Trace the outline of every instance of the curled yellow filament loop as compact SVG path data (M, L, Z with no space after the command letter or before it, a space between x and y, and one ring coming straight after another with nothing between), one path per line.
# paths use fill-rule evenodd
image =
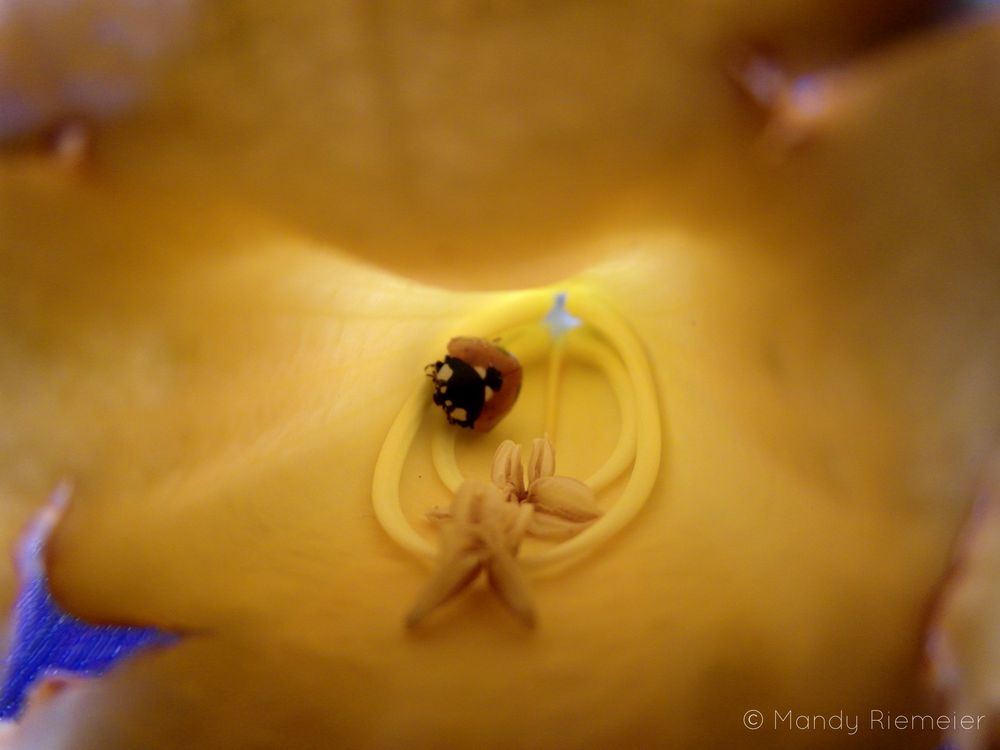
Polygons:
M557 345L539 322L553 302L551 291L521 292L503 304L462 323L455 335L473 331L487 337L501 335L523 364L535 361L557 346L553 364L557 370L563 356L576 357L599 368L606 376L620 405L621 427L617 444L604 464L585 482L596 492L606 487L632 465L632 472L618 500L600 519L574 537L549 548L517 558L524 568L538 572L559 569L591 552L625 527L639 512L649 496L658 475L662 448L659 406L650 366L640 344L626 322L600 299L585 289L572 289L568 297L568 310L585 324L565 333ZM404 404L388 432L376 463L372 492L374 510L377 520L396 543L427 562L434 561L438 550L415 530L403 513L399 495L399 483L406 458L429 405L427 388L422 382ZM442 482L453 492L465 481L455 459L455 430L447 428L443 420L432 434L432 459ZM546 425L554 424L554 385L550 380Z

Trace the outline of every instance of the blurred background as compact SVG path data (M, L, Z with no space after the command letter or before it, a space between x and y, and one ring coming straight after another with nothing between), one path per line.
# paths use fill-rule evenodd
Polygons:
M19 561L0 570L0 605L11 612L5 711L25 717L0 740L13 748L545 747L988 748L1000 693L1000 601L992 584L1000 543L993 507L993 464L1000 418L1000 31L996 2L788 0L675 3L650 0L296 0L284 3L183 0L0 0L0 539ZM665 431L662 477L635 529L577 573L536 584L544 627L528 638L481 598L420 640L403 637L398 618L421 580L420 568L384 538L371 517L369 483L381 438L444 330L511 291L574 282L600 292L634 327L655 369ZM794 731L771 721L786 709L806 716L975 714L980 731ZM35 690L47 667L79 675L102 673L136 645L167 645L139 652L100 679ZM588 456L587 436L570 431L567 453ZM761 710L768 723L758 732L743 724L746 710ZM72 487L56 514L48 503L57 487ZM599 410L594 425L611 430L616 415Z

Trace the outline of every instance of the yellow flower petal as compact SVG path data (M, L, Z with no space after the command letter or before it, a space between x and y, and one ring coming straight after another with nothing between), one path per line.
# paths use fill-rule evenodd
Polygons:
M527 69L562 50L598 51L580 78L614 98L565 143L527 139L534 147L493 152L468 203L437 201L429 188L409 211L390 212L416 189L396 184L400 156L434 165L435 148L361 149L321 118L329 91L314 85L315 100L289 82L311 80L310 57L288 54L289 25L323 36L339 30L306 14L257 29L235 62L184 70L159 99L102 141L104 178L76 184L29 162L4 168L0 264L2 473L12 521L65 475L77 480L78 500L53 545L54 589L71 610L95 619L157 621L195 634L175 649L133 661L106 678L57 695L26 718L21 747L150 748L421 746L448 739L457 746L507 747L528 741L570 748L662 745L748 747L742 712L800 706L811 713L924 708L913 659L922 614L996 428L998 371L995 178L995 94L996 35L995 26L909 47L845 77L833 108L782 163L756 161L722 82L716 68L670 64L693 59L690 47L672 52L645 16L616 29L598 15L561 29L568 11L554 12L525 43ZM660 485L629 533L569 575L533 583L544 627L528 637L485 597L430 638L406 638L398 622L424 571L383 536L370 514L369 481L381 437L442 330L490 297L439 291L346 260L328 246L222 209L252 198L271 213L350 240L358 252L394 268L459 285L526 283L588 267L584 279L609 296L638 330L656 372L667 438ZM511 249L510 225L532 237L571 236L566 224L649 173L673 185L659 214L665 229L626 233L534 262L539 240ZM560 471L580 476L603 451L578 425L614 426L614 405L585 371L567 383L566 398L582 406L560 433ZM572 92L568 123L591 111L594 92L559 67L540 79L549 93ZM724 122L696 172L668 170L706 123ZM432 504L428 460L414 459L407 492ZM274 61L268 96L258 96L245 71ZM398 31L407 50L430 50L424 24ZM430 188L464 174L457 158L429 174ZM240 89L203 112L173 106ZM912 736L871 739L872 747L913 747ZM458 24L447 36L458 46L474 37ZM368 154L365 170L343 165L351 153ZM638 29L640 51L617 60ZM431 254L443 239L464 252ZM208 93L173 99L174 86ZM288 91L289 107L274 107L275 94ZM715 53L718 35L694 50ZM449 143L447 130L420 143ZM654 146L679 143L669 159ZM469 49L444 46L461 62ZM512 431L532 420L512 415Z

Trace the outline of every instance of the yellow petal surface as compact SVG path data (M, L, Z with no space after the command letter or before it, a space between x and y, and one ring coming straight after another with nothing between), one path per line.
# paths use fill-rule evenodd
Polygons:
M504 295L445 291L375 270L302 233L287 214L249 218L220 199L197 210L190 197L116 188L113 180L75 182L27 159L5 165L0 285L3 470L7 535L59 478L75 482L75 501L53 545L50 563L56 595L74 612L95 620L155 623L190 634L180 646L132 660L105 678L60 694L30 711L12 746L28 748L409 747L842 747L843 736L743 727L743 712L927 712L917 672L923 614L995 433L998 411L997 276L996 145L997 29L986 27L932 38L884 56L835 80L831 108L792 155L747 160L718 191L717 199L654 231L620 231L579 246L578 281L605 295L630 322L650 356L662 405L665 440L661 477L646 509L617 541L561 576L532 581L541 626L526 633L483 592L465 598L417 636L404 633L400 620L427 571L391 543L373 519L369 492L374 460L390 422L451 325ZM575 391L571 372L563 421L614 430L615 411ZM559 470L575 474L605 446L577 429L565 429ZM873 748L934 747L931 734L868 731L856 743ZM413 459L409 495L439 495L428 459ZM531 425L528 385L515 428ZM484 475L495 444L479 450ZM417 268L403 250L396 267Z
M505 287L557 280L593 262L586 239L626 220L656 223L692 196L714 200L760 126L761 115L731 81L734 68L755 51L772 55L793 71L844 57L927 16L931 0L892 0L875 4L858 0L790 0L748 5L740 0L705 3L666 3L655 0L578 2L297 0L277 6L266 0L237 3L190 2L190 21L184 32L163 20L160 63L142 66L159 72L154 84L144 87L134 113L97 138L103 177L126 189L146 188L187 197L199 204L229 196L295 222L317 236L410 276L466 288ZM92 24L116 20L127 41L136 12L120 0L76 0L91 12L70 14L61 3L43 0L10 17L33 20L27 31L10 22L10 41L0 40L16 82L31 81L47 97L79 65L108 50L67 49L76 23L78 44L93 43ZM61 49L62 79L47 81L52 73L51 48ZM137 66L121 62L127 74L138 77Z

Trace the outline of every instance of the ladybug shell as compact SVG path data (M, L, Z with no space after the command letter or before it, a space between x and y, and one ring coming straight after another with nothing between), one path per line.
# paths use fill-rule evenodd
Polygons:
M468 398L466 402L455 403L451 408L460 407L466 410L468 419L464 421L453 419L446 406L446 411L449 415L449 421L482 432L490 431L511 409L519 396L522 383L522 368L516 357L495 343L486 339L474 337L455 337L448 344L446 362L456 364L455 360L481 374L473 394L467 391ZM439 393L435 393L435 402L444 405ZM442 385L435 380L436 390ZM438 370L443 363L435 363Z

